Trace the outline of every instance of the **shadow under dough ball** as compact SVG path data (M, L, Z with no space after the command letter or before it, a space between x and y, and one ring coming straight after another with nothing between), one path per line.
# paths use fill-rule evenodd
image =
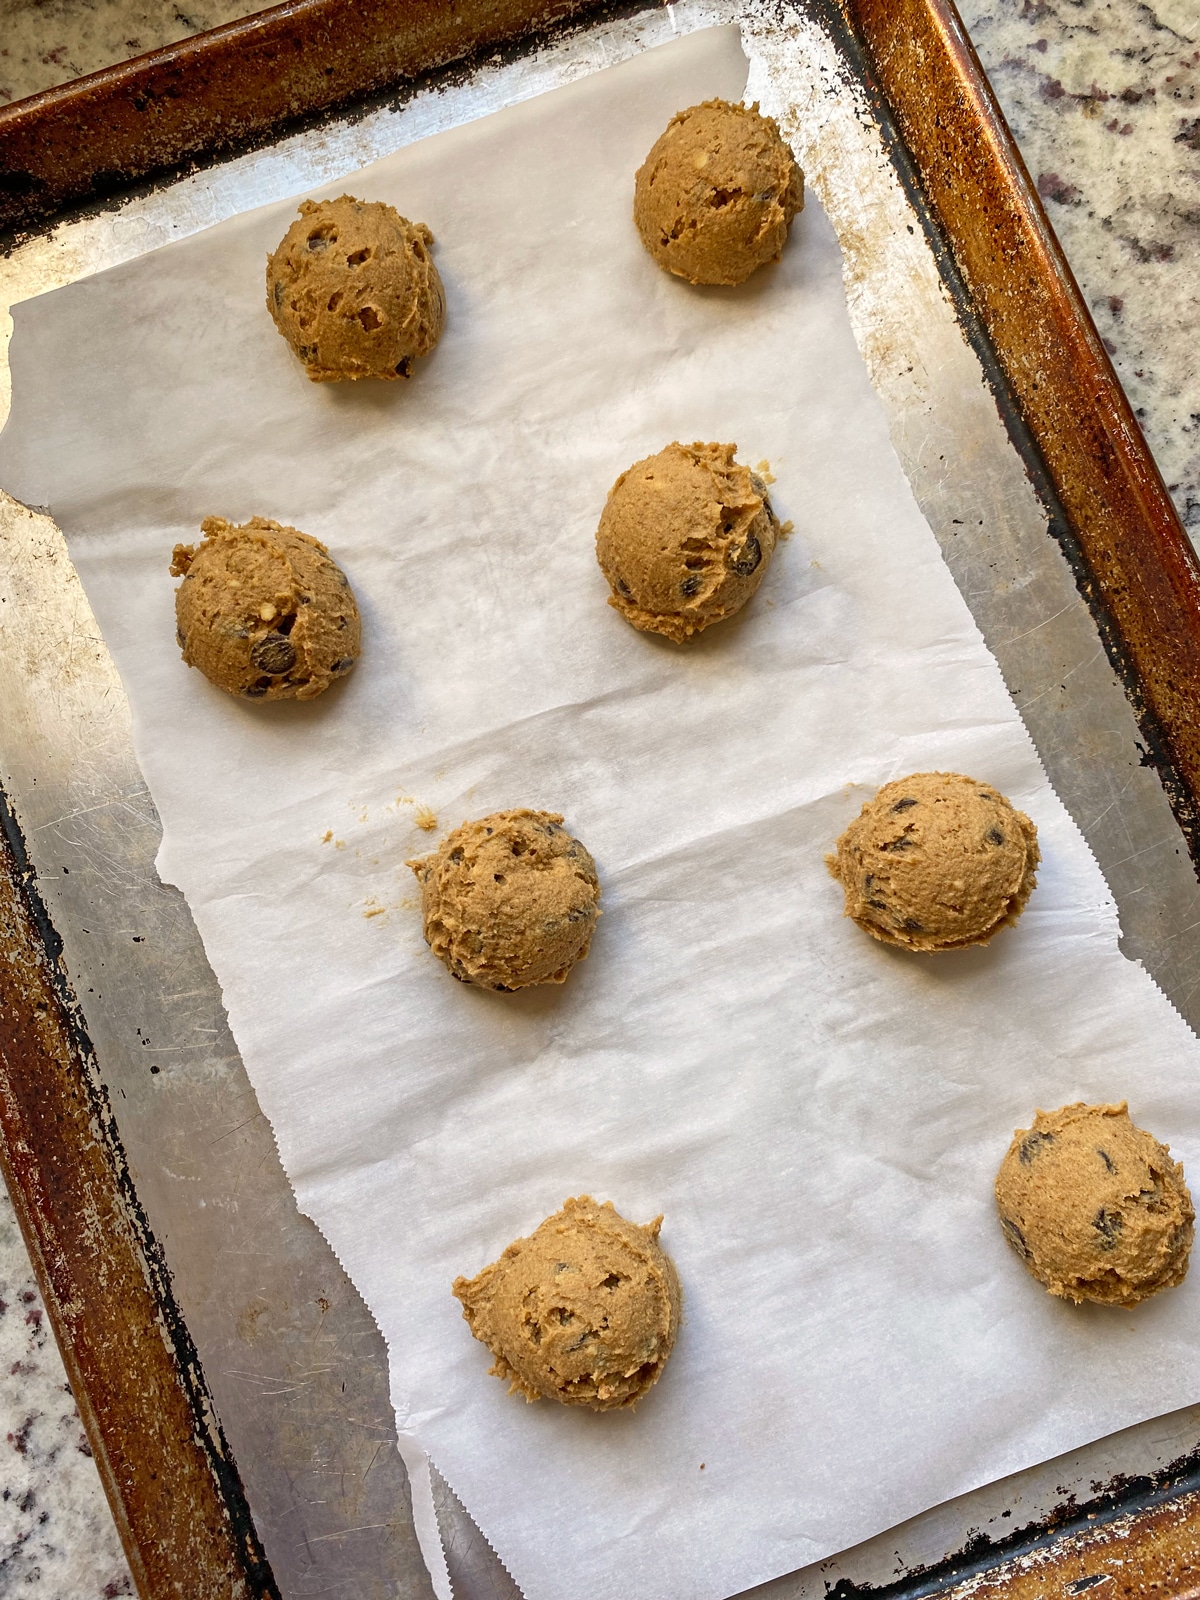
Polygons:
M238 526L213 516L202 523L203 541L197 546L175 545L170 571L183 579L175 595L177 635L184 661L228 693L252 699L312 699L352 669L360 653L361 635L358 608L347 580L321 543L291 527L258 517Z
M407 862L421 885L424 935L431 949L459 981L506 993L540 983L562 983L575 963L586 957L599 913L600 888L594 861L586 848L563 828L561 815L515 808L461 824L432 854Z
M1054 1296L1131 1307L1159 1290L1177 1285L1185 1278L1194 1231L1194 1211L1181 1165L1170 1158L1169 1150L1130 1120L1125 1106L1075 1103L1049 1113L1037 1111L1032 1129L1017 1131L996 1178L995 1194L1004 1234L1030 1271Z
M600 1411L633 1407L659 1378L673 1347L680 1315L680 1288L675 1268L658 1244L661 1216L643 1228L624 1219L608 1201L603 1206L586 1196L566 1200L562 1210L545 1220L530 1237L518 1239L471 1281L459 1276L452 1287L472 1332L496 1357L490 1371L531 1402L543 1397Z
M409 377L413 360L430 353L442 333L445 317L444 287L430 253L434 237L424 224L413 224L384 202L363 202L345 195L334 201L302 202L300 213L267 263L267 306L277 326L315 382L373 377L388 380Z
M637 629L661 634L677 643L740 610L757 589L769 565L780 531L761 479L734 459L736 444L674 444L632 466L615 481L600 519L596 542L598 561L613 591L609 602Z
M830 873L842 883L846 914L875 939L913 951L934 952L985 944L1002 928L1017 920L1034 888L1040 855L1035 825L994 788L959 773L918 773L883 786L836 842L836 854L826 858Z
M646 249L662 267L696 285L739 285L762 265L780 259L791 222L804 204L803 174L773 119L760 115L758 109L715 99L677 113L649 153L635 179L634 220Z

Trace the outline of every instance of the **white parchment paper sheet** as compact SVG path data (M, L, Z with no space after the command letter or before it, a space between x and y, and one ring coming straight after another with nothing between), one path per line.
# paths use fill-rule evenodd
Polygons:
M0 483L57 515L132 700L138 752L164 823L161 872L187 894L300 1205L323 1229L387 1335L398 1423L430 1453L532 1600L706 1600L812 1561L971 1486L1200 1396L1200 1276L1133 1313L1061 1305L1039 1290L1001 1240L990 1184L1013 1127L1064 1101L1121 1099L1200 1174L1197 1043L1148 979L1117 952L1115 910L1083 841L1048 787L1012 704L902 477L847 323L836 240L811 202L781 263L736 292L695 290L662 274L643 253L629 220L632 172L673 111L712 94L739 95L746 67L732 31L714 30L399 153L345 186L431 224L450 302L445 340L408 385L310 386L262 308L264 259L294 212L278 204L16 309L13 419L1 442ZM589 1192L641 1221L659 1213L685 1288L685 1321L666 1377L635 1414L597 1416L508 1397L448 1291L571 1195ZM1046 864L1024 920L987 950L923 960L881 948L845 921L822 855L875 784L930 767L966 771L996 784L1037 820ZM591 538L607 489L622 468L674 438L737 440L743 460L772 462L778 511L796 522L748 613L681 649L635 633L607 606ZM181 665L174 641L170 550L208 515L277 517L326 540L349 575L365 612L365 656L352 679L311 706L239 704ZM506 805L560 809L599 861L605 908L590 958L563 989L495 996L458 986L424 948L406 856L428 847L413 802L434 807L443 828Z

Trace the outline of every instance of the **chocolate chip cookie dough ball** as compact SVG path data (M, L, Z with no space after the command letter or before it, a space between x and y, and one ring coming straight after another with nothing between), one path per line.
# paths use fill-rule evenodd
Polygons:
M780 258L792 219L803 207L803 175L774 120L751 108L714 99L676 114L651 150L635 179L634 220L647 250L662 267L694 284L737 285L758 268Z
M609 601L633 626L679 642L740 610L755 592L768 568L780 531L761 479L734 459L736 444L682 444L675 442L622 473L609 493L597 532L597 558L613 592Z
M996 1176L995 1195L1004 1233L1031 1273L1057 1297L1128 1307L1184 1280L1194 1231L1194 1212L1181 1165L1171 1159L1168 1149L1130 1120L1125 1104L1092 1106L1077 1102L1050 1113L1037 1112L1032 1130L1018 1130Z
M942 951L985 943L1020 915L1035 885L1040 856L1035 825L992 787L958 773L921 773L884 785L837 841L836 854L826 858L831 874L841 882L845 893L845 913L875 939L915 951Z
M430 252L434 237L423 224L412 224L388 204L343 197L333 201L307 201L267 264L267 306L277 326L315 382L373 377L391 380L408 377L414 360L431 352L444 328L445 291Z
M360 653L360 621L356 603L345 576L328 555L325 545L293 528L257 516L241 526L211 516L202 523L203 541L197 546L175 545L170 571L183 579L176 592L177 637L186 663L199 668L210 681L228 693L254 699L312 699L352 669Z
M562 983L574 964L586 957L599 913L600 888L594 862L584 845L564 830L561 815L523 809L500 811L454 829L433 854L408 862L421 886L425 938L433 951L458 980L494 990L511 991L540 983Z
M562 1210L544 1221L529 1238L518 1239L472 1280L459 1277L452 1286L474 1335L496 1358L490 1370L529 1402L545 1397L599 1411L633 1407L660 1376L674 1345L680 1314L680 1288L675 1268L658 1244L661 1216L642 1228L619 1215L610 1201L600 1206L588 1196L566 1200Z

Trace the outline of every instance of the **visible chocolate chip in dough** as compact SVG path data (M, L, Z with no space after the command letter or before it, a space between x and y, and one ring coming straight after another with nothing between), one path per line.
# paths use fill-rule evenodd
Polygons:
M736 444L674 443L623 472L609 493L596 535L597 558L612 591L609 602L637 629L660 634L678 643L743 608L765 575L780 532L762 480L735 460Z
M563 829L561 815L517 808L463 823L432 854L408 862L421 886L425 938L435 954L460 981L506 993L535 984L563 982L572 967L586 956L599 912L600 887L594 863L586 848Z
M804 207L803 175L773 119L761 115L757 109L717 99L678 112L648 154L635 179L634 220L646 249L663 268L695 284L735 286L764 264L780 258L793 217Z
M633 1407L660 1377L675 1341L680 1315L680 1288L675 1268L658 1243L661 1217L643 1227L627 1221L612 1207L585 1196L569 1199L528 1237L517 1239L473 1279L457 1278L452 1287L474 1336L488 1347L495 1359L490 1371L531 1402L543 1397L598 1411Z
M433 236L425 225L411 223L388 204L343 197L333 201L306 201L267 265L267 306L279 330L305 365L308 377L316 382L373 377L389 380L408 377L413 359L429 354L440 337L445 321L445 290L431 254Z
M291 527L258 517L238 526L214 517L202 522L203 541L197 546L176 545L170 572L183 579L176 592L177 637L184 659L226 692L252 699L312 699L352 668L360 652L360 620L354 597L344 576L321 543Z
M1035 825L994 788L959 773L919 773L883 786L837 841L836 854L826 858L831 874L841 882L845 895L845 913L875 939L915 951L942 951L987 943L1000 929L1016 921L1035 886L1040 855Z
M995 1193L1003 1232L1033 1275L1055 1295L1072 1300L1129 1306L1184 1280L1193 1237L1194 1212L1182 1168L1152 1135L1132 1123L1125 1106L1075 1103L1049 1113L1037 1111L1032 1130L1018 1130L996 1176Z

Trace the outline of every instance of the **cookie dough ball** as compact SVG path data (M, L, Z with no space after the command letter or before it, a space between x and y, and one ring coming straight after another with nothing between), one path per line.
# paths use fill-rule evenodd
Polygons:
M254 699L311 699L351 671L360 653L360 618L348 581L321 543L293 528L257 516L241 526L211 516L202 523L203 541L197 546L175 545L170 573L183 579L176 592L177 638L185 660L227 693Z
M918 773L883 786L837 841L835 856L826 857L830 872L844 886L846 915L877 940L915 951L939 951L986 943L1020 915L1035 885L1040 855L1035 824L992 787L958 773Z
M587 955L599 911L600 888L594 862L584 845L564 830L561 815L524 809L497 812L456 828L433 854L408 862L421 886L425 939L457 980L495 990L510 991L537 984L563 982L573 965Z
M749 277L757 268L780 257L792 219L803 207L803 175L774 120L751 108L714 99L676 114L653 147L635 178L634 220L647 250L662 267L694 284L737 285Z
M674 1345L680 1314L680 1288L674 1266L658 1245L661 1216L643 1228L622 1218L608 1201L603 1206L586 1196L567 1200L562 1210L544 1221L529 1238L518 1239L473 1279L457 1278L452 1288L475 1337L496 1357L490 1373L510 1382L510 1391L533 1401L543 1396L598 1411L633 1407L659 1378Z
M1072 1300L1129 1306L1184 1280L1194 1231L1194 1212L1181 1165L1171 1159L1168 1149L1130 1120L1125 1104L1092 1106L1077 1102L1050 1113L1037 1112L1032 1130L1018 1130L996 1176L995 1193L1004 1234L1032 1273L1052 1294Z
M679 642L740 610L759 586L770 562L780 531L761 479L734 459L736 444L695 443L687 447L676 442L624 471L610 490L597 532L597 558L613 592L609 602L635 627Z
M409 377L413 360L429 353L440 338L445 318L444 287L430 253L434 237L424 224L413 224L387 204L342 197L334 201L306 202L267 265L267 306L277 326L315 382L373 377L391 380Z

